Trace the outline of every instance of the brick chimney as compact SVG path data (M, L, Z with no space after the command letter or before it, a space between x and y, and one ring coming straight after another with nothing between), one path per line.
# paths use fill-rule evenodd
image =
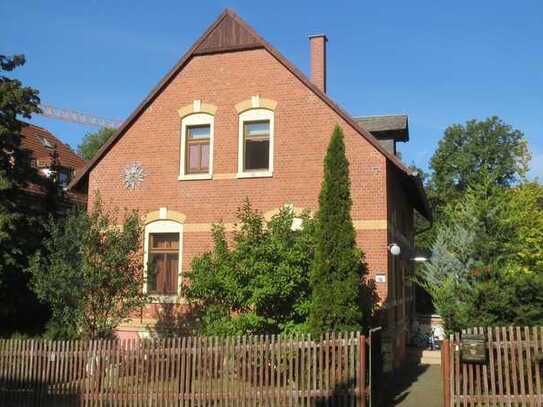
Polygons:
M324 92L326 92L326 47L327 37L323 34L309 35L310 45L310 78L314 85Z

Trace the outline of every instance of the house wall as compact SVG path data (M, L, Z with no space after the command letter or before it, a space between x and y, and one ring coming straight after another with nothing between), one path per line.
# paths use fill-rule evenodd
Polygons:
M396 243L401 246L401 254L393 257L388 251L389 264L388 293L387 300L384 305L383 316L383 323L386 334L383 349L392 356L384 359L394 363L396 368L405 360L408 335L408 330L412 316L413 302L413 287L408 277L412 274L414 265L411 259L415 236L414 215L414 209L408 198L401 179L402 174L389 163L387 167L388 199L388 215L389 223L388 244ZM389 370L394 366L388 366Z
M334 125L343 127L352 183L352 217L357 230L357 241L365 253L371 276L388 271L387 243L389 239L388 227L390 215L387 203L387 163L386 158L264 49L196 56L180 71L89 174L89 203L91 208L95 190L99 190L104 204L113 207L137 209L143 214L163 208L184 214L182 272L188 271L192 258L211 247L210 225L215 222L234 223L236 209L247 196L256 209L265 213L287 204L300 208L317 209L323 169L323 159ZM240 179L235 178L238 162L238 116L235 105L256 95L275 101L274 171L272 177ZM180 140L181 120L177 110L198 100L217 107L214 120L213 180L179 180ZM128 191L123 184L122 175L126 166L136 160L147 172L144 181L134 190ZM376 284L382 302L387 300L387 284ZM141 321L153 317L150 308L143 311Z

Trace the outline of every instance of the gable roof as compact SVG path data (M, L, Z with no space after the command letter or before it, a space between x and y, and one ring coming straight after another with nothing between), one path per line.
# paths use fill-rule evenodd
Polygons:
M21 132L21 148L30 152L31 158L47 164L51 162L51 153L56 146L60 166L73 169L77 171L85 166L85 161L72 151L69 147L47 130L43 128L27 123L21 122L22 127Z
M423 207L417 208L427 219L432 219L420 178L413 171L399 160L396 156L385 149L374 136L365 129L360 127L353 119L316 86L299 70L293 65L270 44L266 41L249 25L230 9L225 9L217 19L203 34L178 62L161 80L135 110L123 123L95 155L85 168L70 184L68 188L76 188L88 175L93 168L140 115L144 112L147 107L175 77L180 70L186 65L193 56L222 52L227 52L261 48L265 49L296 77L344 120L348 123L400 170L416 183L420 184L419 190L422 195L422 201L426 203Z

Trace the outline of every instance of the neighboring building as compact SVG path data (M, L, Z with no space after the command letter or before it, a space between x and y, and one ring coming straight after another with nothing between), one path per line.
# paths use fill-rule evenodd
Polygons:
M79 191L64 191L69 183L85 166L86 162L82 159L60 140L45 129L28 123L22 123L21 138L21 149L24 153L25 159L30 161L30 166L36 170L30 179L26 179L25 194L29 199L25 199L28 203L37 209L43 209L43 199L47 192L47 180L51 175L51 167L56 157L59 181L59 210L62 211L70 206L75 202L86 206L86 193Z
M395 155L395 142L408 140L407 116L389 116L353 119L326 95L326 37L322 35L310 36L311 80L303 74L235 14L228 10L223 13L151 92L71 184L73 190L88 191L91 206L95 191L99 191L104 202L120 208L137 209L146 215L145 240L145 262L153 255L159 265L156 280L151 281L143 288L154 295L154 303L142 311L141 317L122 327L121 335L140 333L157 317L162 302L184 303L179 295L182 279L194 257L211 248L211 225L221 221L232 231L236 210L246 196L265 217L272 216L283 205L291 205L296 212L317 208L323 172L323 159L335 124L343 128L350 167L352 195L352 217L357 233L357 242L365 253L370 275L375 281L383 308L383 322L389 338L386 348L396 361L402 360L405 349L410 293L405 277L410 269L409 253L414 244L414 210L430 220L431 216L420 178ZM393 258L388 249L390 243L399 243L403 255Z

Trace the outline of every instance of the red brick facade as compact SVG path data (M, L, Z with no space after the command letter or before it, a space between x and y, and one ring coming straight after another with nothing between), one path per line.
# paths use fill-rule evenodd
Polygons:
M336 111L265 48L257 48L192 56L158 93L135 120L122 131L122 135L89 170L88 177L89 208L95 191L100 191L102 201L114 207L137 209L144 214L164 208L183 214L185 227L182 240L182 273L189 269L192 258L210 248L210 233L205 230L209 224L219 222L230 223L235 221L235 211L247 196L257 210L265 213L289 204L297 208L317 209L323 169L323 159L334 125L339 124L344 132L352 185L352 217L357 230L357 240L365 253L371 276L380 273L390 276L391 268L387 247L395 236L393 219L395 212L408 217L400 222L407 227L406 236L412 245L413 208L394 178L395 165L363 134ZM274 112L273 176L261 178L236 178L238 167L238 128L239 116L235 106L255 96L277 102ZM216 106L214 118L213 180L179 180L181 119L178 112L181 107L192 104L196 100ZM132 191L123 185L122 174L127 165L136 160L144 168L146 175L142 183ZM382 304L387 304L391 281L388 277L386 283L376 283ZM398 317L390 322L396 327Z

